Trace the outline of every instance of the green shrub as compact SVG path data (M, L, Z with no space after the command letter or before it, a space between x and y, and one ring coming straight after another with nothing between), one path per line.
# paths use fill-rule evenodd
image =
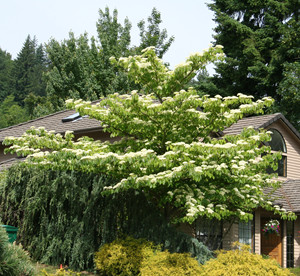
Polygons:
M282 276L289 275L293 275L289 270L281 268L275 260L271 259L265 259L260 255L250 253L250 247L246 245L241 245L241 250L237 249L229 251L218 251L216 259L212 259L210 260L202 266L203 271L203 275L215 276L228 275L234 276L237 275L243 275L247 276L256 275L266 275L270 276L275 275Z
M36 271L33 265L27 252L23 250L23 249L20 245L12 244L8 242L8 237L4 228L0 227L0 275L11 276L31 276L36 275Z
M167 251L159 252L155 254L144 260L143 265L141 269L141 276L154 276L152 275L161 276L177 276L188 275L192 276L201 275L201 268L198 263L196 259L192 258L189 253L174 253L172 254Z
M103 245L100 249L95 255L95 264L98 271L100 275L138 275L140 271L144 258L148 258L156 252L159 248L154 246L153 243L147 241L143 239L136 239L129 237L124 238L126 239L118 239L109 244Z

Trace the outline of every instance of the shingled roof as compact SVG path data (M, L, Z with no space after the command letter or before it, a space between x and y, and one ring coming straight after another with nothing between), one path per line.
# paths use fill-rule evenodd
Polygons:
M291 130L300 140L300 135L299 133L284 116L280 113L275 113L275 114L256 116L246 117L240 120L224 130L221 134L222 136L225 135L235 135L240 133L243 129L248 127L251 126L255 129L258 130L262 128L266 128L272 124L274 122L278 120L282 120Z
M291 211L295 213L300 213L300 188L299 190L300 184L300 179L295 179L293 180L288 180L282 183L280 188L273 192L271 197L273 200L273 204L276 205L280 205L280 206L288 211Z
M0 162L0 173L2 170L9 169L12 165L16 164L16 162L24 160L24 158L13 158L3 161Z
M92 119L87 118L89 117L81 117L75 120L67 122L64 122L61 120L76 113L76 111L72 110L65 110L58 112L43 117L16 125L1 129L0 130L0 142L2 142L6 136L13 136L17 137L21 136L24 132L32 127L32 126L37 127L45 127L47 131L53 130L57 133L63 133L68 130L70 131L74 131L74 134L78 134L83 132L86 133L101 130L102 128L98 120Z

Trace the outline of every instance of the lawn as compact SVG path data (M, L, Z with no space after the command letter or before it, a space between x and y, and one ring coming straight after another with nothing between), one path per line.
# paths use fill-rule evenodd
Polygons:
M300 267L296 268L290 268L289 270L293 273L298 276L300 276Z
M42 272L44 270L48 273L53 273L54 275L58 268L60 267L56 266L58 267L43 264L37 263L36 266L38 271L38 275L43 275ZM82 276L95 276L95 274L90 272L89 272L84 271L80 272Z

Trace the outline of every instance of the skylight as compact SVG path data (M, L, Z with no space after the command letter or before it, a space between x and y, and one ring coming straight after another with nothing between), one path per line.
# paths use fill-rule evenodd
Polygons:
M64 123L67 122L71 122L75 120L77 120L82 117L80 115L77 111L77 113L75 113L69 116L62 119L63 124Z

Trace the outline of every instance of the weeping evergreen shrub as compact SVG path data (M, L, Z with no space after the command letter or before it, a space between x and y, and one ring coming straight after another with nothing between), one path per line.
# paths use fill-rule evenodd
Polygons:
M189 236L174 229L163 217L157 208L146 200L143 194L138 194L134 191L103 197L101 193L105 185L111 185L113 180L102 175L84 174L76 172L48 171L16 165L10 168L4 182L0 185L0 212L4 223L14 225L19 228L18 239L29 252L34 259L44 263L55 265L64 264L75 270L94 269L93 259L94 255L101 245L111 242L123 234L129 235L136 238L144 238L162 246L162 250L167 249L171 252L190 252L201 264L212 257L212 253L201 243Z

